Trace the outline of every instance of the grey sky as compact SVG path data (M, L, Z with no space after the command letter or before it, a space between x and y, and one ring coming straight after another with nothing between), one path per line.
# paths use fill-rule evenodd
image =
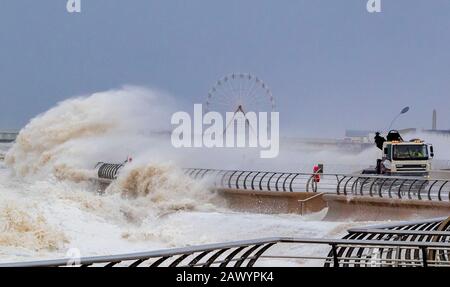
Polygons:
M365 8L367 0L319 0L299 1L251 0L130 1L108 0L82 0L82 14L68 14L65 9L66 0L0 0L0 128L19 128L37 114L46 110L60 100L76 95L116 88L126 84L134 84L160 88L175 96L183 104L203 102L209 89L218 78L231 72L250 72L260 77L269 84L276 99L283 132L306 136L343 136L345 128L356 129L383 129L403 106L410 105L412 110L397 122L397 127L430 127L432 108L438 109L438 128L450 129L450 0L382 0L383 12L379 14L368 14Z

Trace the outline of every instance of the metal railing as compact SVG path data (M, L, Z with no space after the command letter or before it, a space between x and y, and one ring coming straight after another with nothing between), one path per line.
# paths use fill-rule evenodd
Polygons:
M251 171L229 170L199 169L185 169L185 174L196 179L210 178L215 187L224 188L248 190L294 192L312 192L333 193L341 195L380 197L403 199L401 198L423 200L448 201L450 197L450 184L448 179L430 179L423 177L408 177L352 174L348 175L344 174L323 174Z
M118 175L120 170L124 167L124 164L115 164L100 162L98 162L95 167L97 170L97 175L99 179L109 180L113 180L117 178Z
M157 251L128 254L109 256L102 256L82 258L76 264L76 266L83 267L93 266L112 267L116 266L133 267L196 267L200 266L205 267L217 266L226 267L230 264L237 267L240 266L253 266L254 262L269 248L278 242L280 238L265 238L265 239L241 241L217 244L201 245L203 246L181 248ZM4 264L0 264L0 267L34 267L57 266L66 266L68 262L74 262L74 259L61 259L59 260L54 260Z
M317 192L351 196L366 196L383 198L406 199L437 201L450 201L450 179L431 179L423 177L388 176L355 174L325 174L303 173L260 171L226 170L208 169L187 168L183 170L187 176L196 179L207 179L212 187L243 190L262 191L299 192ZM96 167L99 179L106 180L114 180L124 165L118 164L99 163Z
M21 262L0 264L0 267L59 267L68 266L87 267L91 266L96 267L252 267L256 264L268 259L289 260L297 261L299 267L307 260L317 261L317 265L323 265L327 267L349 267L353 266L364 267L387 266L420 266L424 267L439 266L450 266L449 256L450 248L450 243L436 242L419 242L345 239L310 239L277 237L200 246L130 254L81 258L78 262L73 259L67 259L27 262ZM287 256L279 253L272 253L265 255L273 246L283 244L325 245L330 246L331 250L328 256L310 256L299 254L291 254ZM418 251L418 255L410 258L402 255L408 252ZM437 254L433 257L429 257L430 253ZM355 250L358 252L348 252L348 250Z
M414 246L391 248L366 249L359 247L348 246L337 249L335 256L345 258L360 258L356 261L352 262L345 260L340 262L345 266L351 263L354 266L361 266L364 264L373 264L373 257L377 257L376 263L382 266L416 266L421 264L424 266L450 266L450 250L438 247L430 247L430 248ZM441 218L436 219L372 226L364 228L353 228L348 230L348 234L343 239L365 241L372 240L397 243L401 242L440 243L450 243L450 218ZM331 266L334 264L328 260L324 266ZM330 250L329 257L334 254Z
M134 267L248 267L264 265L264 260L283 260L289 260L300 265L305 265L306 261L314 261L316 265L322 265L326 267L384 267L388 266L399 267L432 267L443 266L450 267L450 217L429 220L355 228L348 230L348 234L341 239L314 239L279 237L240 241L147 252L108 256L86 257L78 260L70 259L10 263L0 264L0 267L46 267L71 266L86 267L90 266L113 267L117 266ZM311 245L323 245L331 247L327 255L304 254L312 250ZM305 245L309 248L297 249L287 249L277 248L287 244ZM282 250L294 250L302 254L285 254Z

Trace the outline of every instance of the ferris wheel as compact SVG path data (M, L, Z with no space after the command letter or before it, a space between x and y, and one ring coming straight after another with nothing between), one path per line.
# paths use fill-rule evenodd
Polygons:
M247 73L234 73L223 77L217 81L215 85L210 90L206 102L205 112L215 111L225 115L226 112L240 113L245 114L251 111L254 112L272 112L275 108L275 103L274 98L267 84L257 77Z

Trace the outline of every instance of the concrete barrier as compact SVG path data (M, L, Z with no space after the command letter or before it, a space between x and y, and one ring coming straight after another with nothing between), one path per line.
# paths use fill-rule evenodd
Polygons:
M256 191L232 189L219 188L218 191L227 201L230 208L238 211L262 213L268 213L272 214L277 213L294 213L303 215L320 211L328 206L322 197L324 193L298 192L282 192L260 191Z
M405 199L383 198L364 196L350 196L327 194L321 197L327 204L329 208L326 216L323 220L332 221L367 221L392 220L421 219L446 216L450 216L450 202L442 201L416 200Z
M450 170L434 170L432 171L431 171L429 175L430 175L430 179L450 179Z

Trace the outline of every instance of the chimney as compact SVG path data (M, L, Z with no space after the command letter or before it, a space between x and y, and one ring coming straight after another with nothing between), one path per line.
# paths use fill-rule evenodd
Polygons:
M433 110L432 125L432 130L436 130L437 128L437 114L436 109Z

